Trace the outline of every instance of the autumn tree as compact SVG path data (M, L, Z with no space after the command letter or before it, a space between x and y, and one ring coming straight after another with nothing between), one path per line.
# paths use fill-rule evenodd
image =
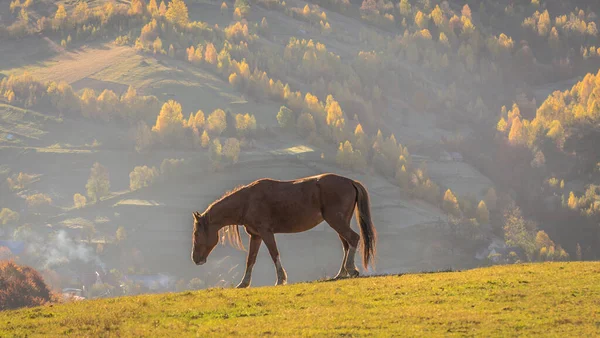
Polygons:
M510 144L515 145L522 145L526 144L525 133L523 125L520 118L516 117L512 122L511 128L508 137Z
M183 0L171 0L168 6L168 8L165 14L166 18L173 23L183 26L187 26L189 16L188 13L188 8Z
M229 163L234 164L238 162L240 151L240 141L235 138L228 138L225 142L225 143L222 149L222 154L223 156Z
M205 128L210 135L219 136L227 127L227 120L225 111L221 109L215 109L209 116L206 122L206 126Z
M485 224L489 223L490 217L488 209L484 201L480 201L477 207L476 213L476 217L477 221L481 224Z
M490 187L487 191L484 197L484 201L486 205L487 208L492 211L496 209L497 203L497 196L494 187Z
M209 144L210 140L210 138L206 130L204 130L200 138L200 144L202 148L207 148Z
M117 243L121 243L125 241L127 237L127 233L124 227L120 226L119 226L116 231L115 236Z
M395 175L395 179L397 183L401 188L405 189L409 188L410 182L410 177L409 173L408 173L405 165L400 165L397 169Z
M185 124L183 117L181 105L177 102L173 100L170 100L164 103L157 118L155 126L151 130L157 133L163 141L176 139L180 139L183 135Z
M217 64L217 56L218 54L216 49L213 44L209 42L206 46L205 49L204 60L208 63L214 66L218 65Z
M65 8L63 4L59 4L53 20L53 27L55 30L64 29L66 25L67 21L67 13Z
M222 2L221 7L220 5L221 15L224 15L227 11L228 7L226 3L227 2Z
M503 215L504 221L504 238L507 245L520 248L525 252L526 257L522 257L529 261L532 259L535 251L535 240L534 231L538 228L536 224L523 218L521 211L512 201L506 208Z
M209 151L209 157L215 167L220 163L222 156L222 147L221 143L218 138L213 140L210 146Z
M129 174L130 180L130 190L134 191L141 188L149 186L155 181L159 174L157 167L140 166L136 166L133 171Z
M409 0L401 0L399 4L399 11L402 17L408 17L410 16L412 12L412 8L410 3Z
M429 22L429 16L420 11L418 11L415 16L415 23L420 29L424 29L428 28Z
M316 133L316 125L313 117L310 113L306 112L301 114L298 118L297 123L297 129L299 134L303 137L307 137L312 134Z
M285 129L289 129L294 127L294 112L290 109L285 106L281 106L279 111L277 115L277 119L279 126Z
M103 197L108 195L110 190L110 185L108 169L97 162L95 162L91 169L90 175L86 184L87 194L93 204L99 201Z
M255 116L247 113L243 115L241 114L237 114L235 119L236 123L235 127L237 132L240 137L250 136L255 133L256 129L257 129L256 120Z
M460 217L460 210L457 198L456 197L449 188L445 193L443 198L443 202L442 206L443 210L452 215L456 217Z
M361 124L357 124L357 125L354 132L355 143L355 147L356 149L361 151L362 154L366 157L368 156L369 152L369 141L367 136L363 130L362 126Z

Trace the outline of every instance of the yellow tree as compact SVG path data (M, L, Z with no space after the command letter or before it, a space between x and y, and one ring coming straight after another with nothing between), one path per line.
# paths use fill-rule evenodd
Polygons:
M442 207L444 211L457 217L461 216L460 215L460 210L457 198L456 197L449 188L444 194Z
M165 1L161 1L160 6L159 4L159 9L158 11L160 16L165 16L167 11L167 7L164 2Z
M130 4L130 8L128 12L129 15L138 15L143 14L143 7L144 5L142 1L140 0L132 0Z
M234 164L238 162L240 151L240 141L235 138L228 138L225 142L225 143L222 149L222 153L225 158L231 163Z
M209 43L206 45L204 58L206 62L212 65L216 65L217 61L217 53L216 49L212 43Z
M213 135L218 136L227 128L226 113L221 109L217 109L211 113L208 118L206 124L206 130Z
M494 187L490 187L487 191L484 197L484 199L486 206L489 210L494 210L496 209L497 201L497 196Z
M205 129L202 134L200 140L202 149L203 148L207 148L209 144L210 140L210 138L207 133Z
M163 138L171 135L175 135L177 137L182 136L184 128L185 123L183 117L181 105L177 102L173 100L170 100L164 103L158 116L155 125L152 129L152 131L156 132Z
M149 11L152 16L153 14L153 16L158 14L158 6L156 0L150 0L147 6L147 10Z
M183 26L187 25L189 17L188 12L188 8L183 0L172 0L169 4L165 15L168 20L179 25Z
M410 178L405 166L406 165L402 165L396 170L395 177L396 181L401 188L405 189L409 187Z
M415 23L420 29L424 29L428 28L429 20L429 19L428 15L425 14L420 11L419 10L415 16Z
M67 20L67 13L63 4L59 4L54 18L54 29L56 30L64 28L65 25Z
M361 124L358 124L355 129L354 133L355 139L355 148L361 151L361 152L365 157L366 155L367 157L369 148L368 141L367 137L362 128Z
M525 134L523 125L520 118L516 117L513 121L511 127L508 138L509 141L511 145L524 144L525 142Z
M481 224L485 224L489 223L489 219L490 215L489 216L489 211L484 201L483 200L479 202L476 212L476 217L477 221Z

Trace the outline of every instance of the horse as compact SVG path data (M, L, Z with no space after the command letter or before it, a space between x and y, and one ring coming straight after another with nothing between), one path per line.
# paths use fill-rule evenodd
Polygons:
M287 285L287 274L282 265L274 234L281 233L297 233L310 230L324 221L337 232L341 241L344 253L341 267L335 279L360 275L354 263L356 250L362 237L361 251L363 267L373 266L376 250L377 234L370 215L369 195L365 187L358 181L332 173L326 173L287 181L268 178L258 179L246 185L240 186L209 205L203 213L193 212L192 260L197 266L206 263L208 256L219 242L224 245L226 239L233 247L245 251L239 232L239 225L244 226L249 238L249 248L247 256L245 273L237 288L250 287L252 271L261 243L264 242L275 265L277 277L276 285ZM360 236L352 229L350 224L355 208L357 222L360 228Z

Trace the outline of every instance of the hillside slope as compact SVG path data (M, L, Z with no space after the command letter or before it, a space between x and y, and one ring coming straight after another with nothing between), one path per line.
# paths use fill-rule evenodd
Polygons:
M238 336L279 335L283 336L364 335L467 335L488 336L541 335L548 336L596 336L600 334L600 262L568 262L497 266L460 272L377 277L329 282L302 283L283 287L262 287L243 290L229 289L209 289L204 291L116 298L21 310L0 313L0 335L51 335L100 336L107 335L130 336L172 336L176 335L221 336Z

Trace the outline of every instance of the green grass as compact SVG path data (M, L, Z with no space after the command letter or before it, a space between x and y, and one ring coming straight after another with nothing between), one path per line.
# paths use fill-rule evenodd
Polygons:
M86 336L198 336L202 337L225 336L434 336L463 335L476 336L567 336L590 337L600 335L600 262L566 262L501 266L465 271L349 279L332 282L301 283L282 287L260 287L243 290L231 289L211 289L201 291L106 299L12 311L0 312L0 336L56 336L63 335Z

